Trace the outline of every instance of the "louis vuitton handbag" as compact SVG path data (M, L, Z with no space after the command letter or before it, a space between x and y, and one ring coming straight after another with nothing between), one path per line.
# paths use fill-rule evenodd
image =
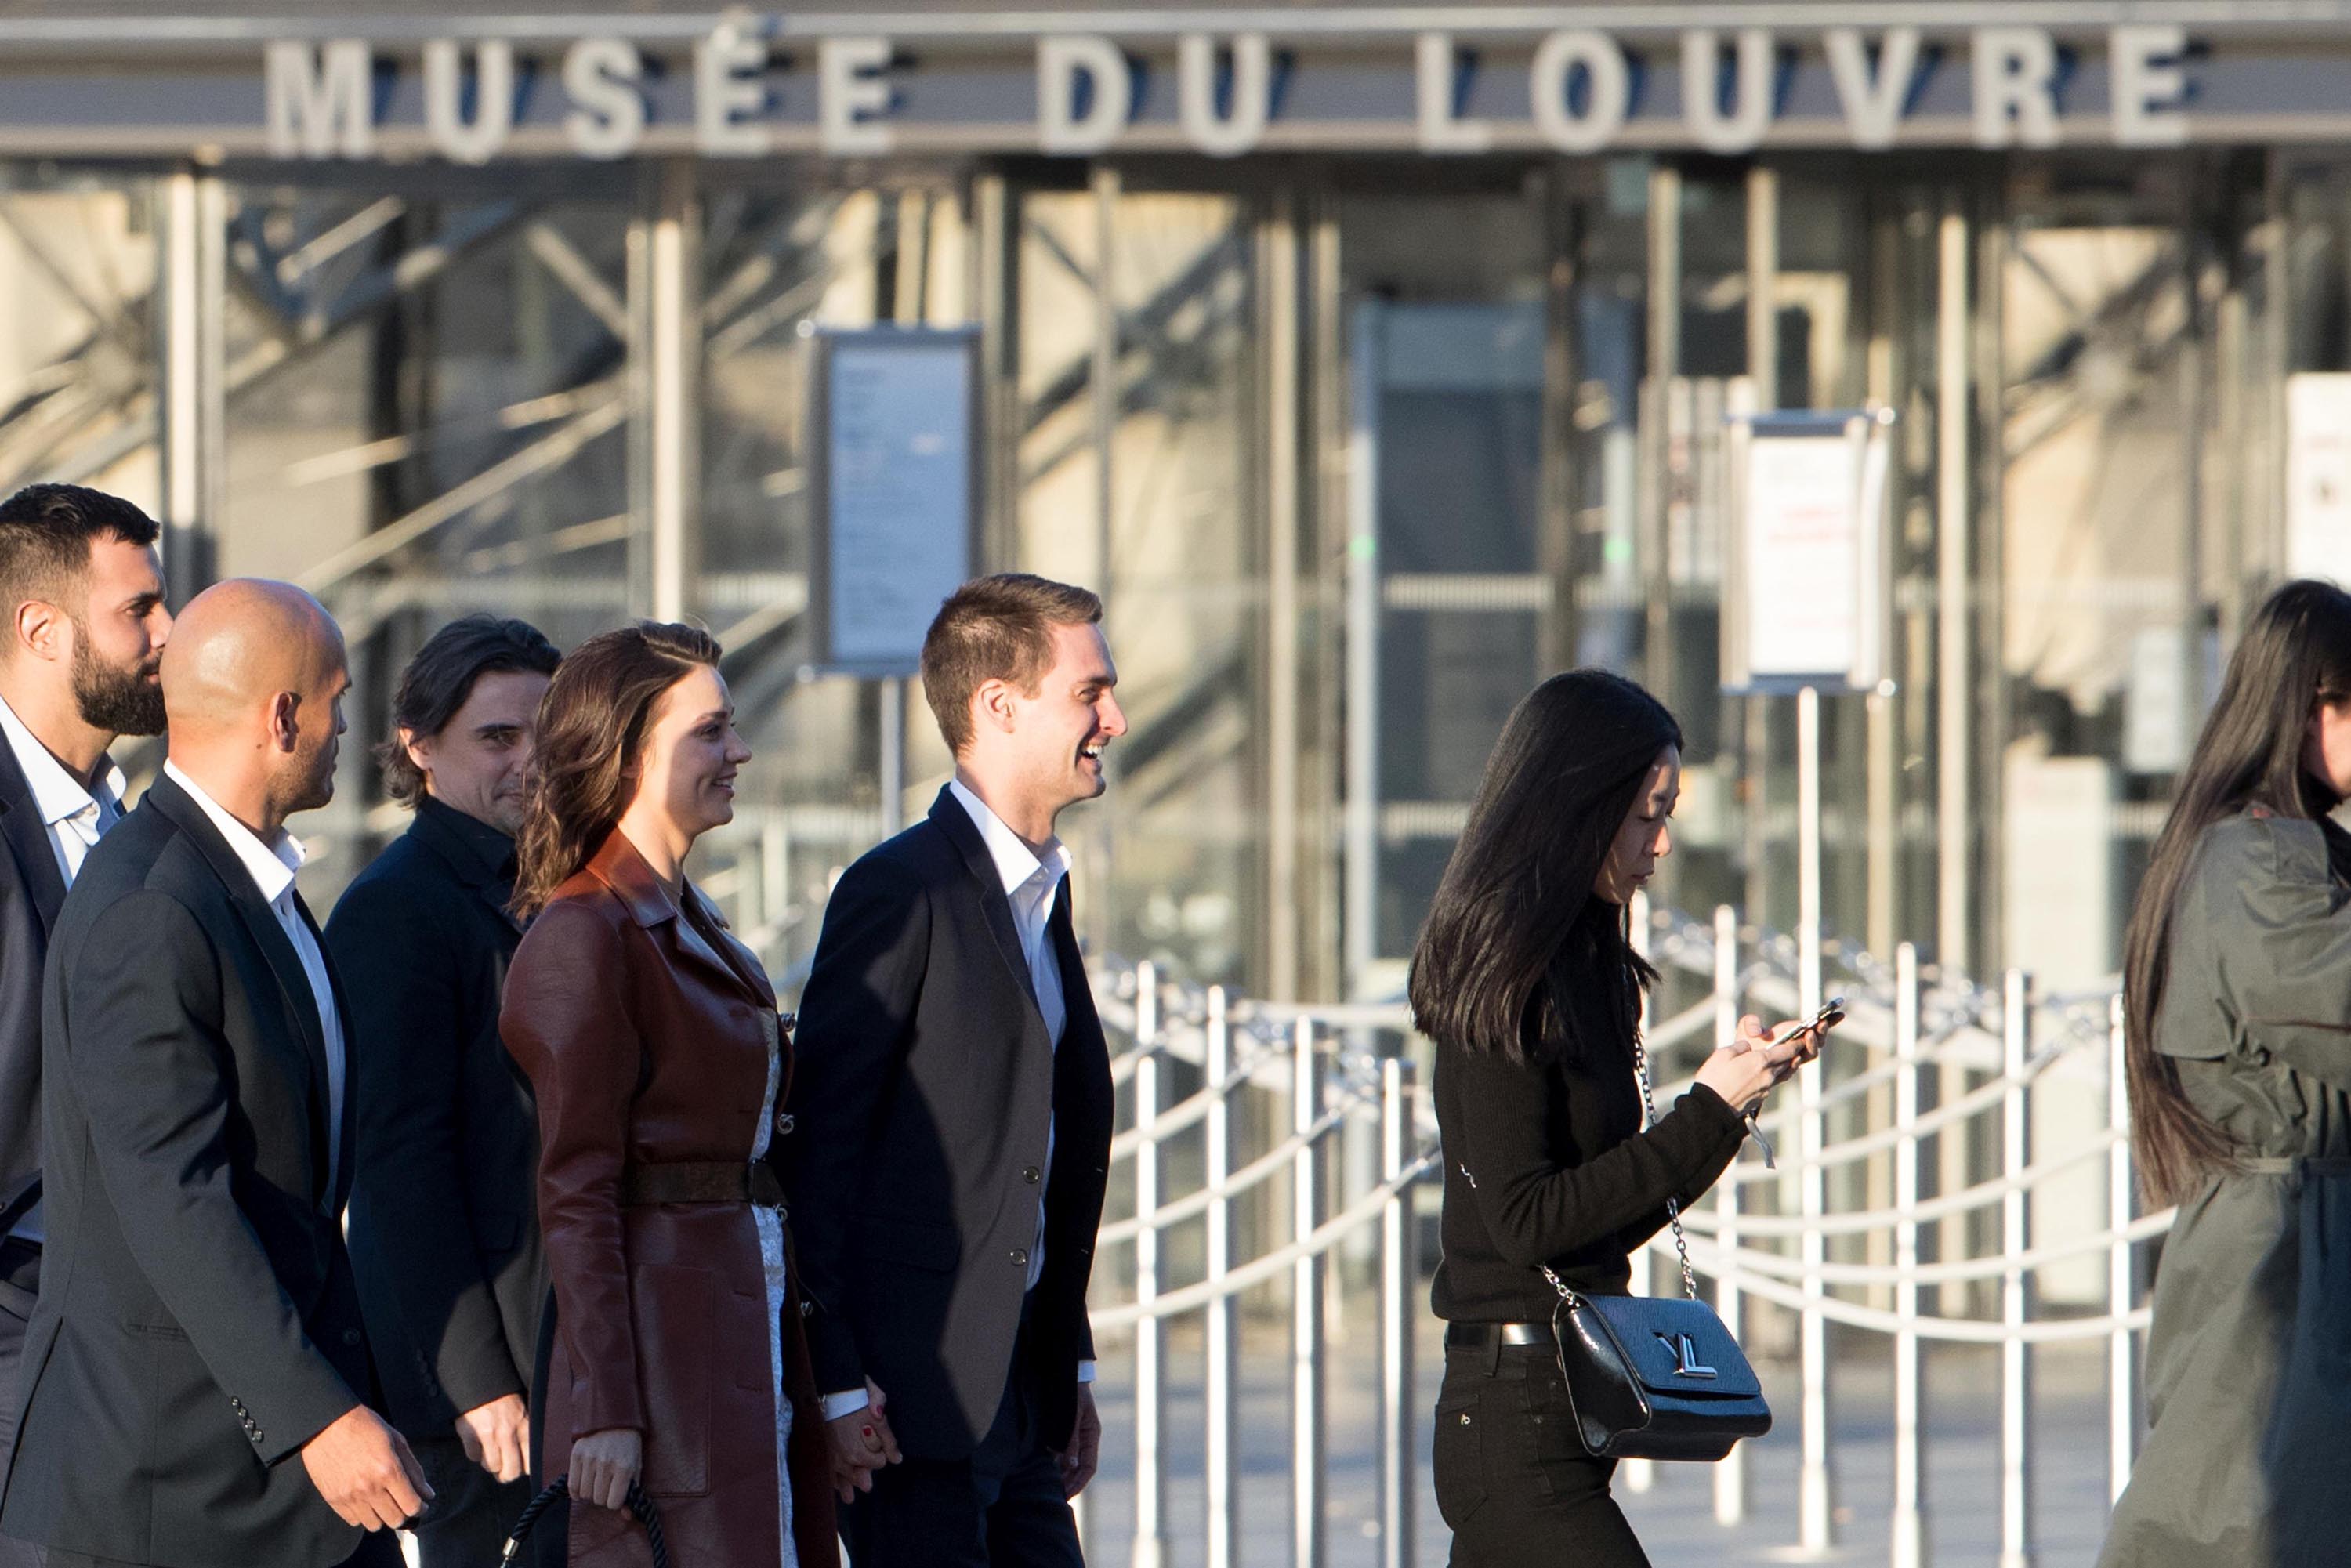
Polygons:
M1758 1378L1729 1329L1698 1296L1676 1204L1668 1200L1667 1211L1680 1259L1683 1297L1591 1296L1569 1287L1547 1264L1541 1270L1560 1297L1551 1318L1556 1351L1580 1440L1594 1458L1703 1461L1720 1460L1742 1438L1763 1435L1772 1423ZM1656 1121L1645 1048L1636 1037L1634 1048L1646 1124Z

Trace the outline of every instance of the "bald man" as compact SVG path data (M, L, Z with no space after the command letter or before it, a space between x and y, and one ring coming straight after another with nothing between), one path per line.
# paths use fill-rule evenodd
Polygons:
M194 1568L315 1568L402 1562L391 1528L417 1513L431 1494L402 1440L366 1404L376 1385L340 1220L351 1179L353 1075L332 973L293 879L303 852L282 826L288 816L329 802L348 677L340 632L318 602L289 585L240 580L214 586L185 606L160 670L171 737L164 776L87 858L53 931L44 1000L45 1284L26 1336L24 1432L0 1507L0 1531L47 1547L52 1568L121 1563Z

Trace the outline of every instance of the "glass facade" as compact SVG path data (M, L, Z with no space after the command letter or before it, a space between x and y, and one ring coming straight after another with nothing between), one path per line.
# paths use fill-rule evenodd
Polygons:
M1729 420L1751 410L1892 410L1890 679L1823 703L1825 911L1836 937L1879 952L1909 938L1977 973L2018 962L2067 990L2112 973L2129 892L2225 650L2249 604L2284 571L2287 378L2351 367L2351 171L2315 155L2082 153L1997 157L1823 154L1754 162L1688 158L875 162L847 181L802 164L223 166L150 172L0 162L0 487L64 476L122 490L167 520L175 582L255 572L313 585L347 628L358 685L353 741L372 744L401 663L444 619L477 608L528 616L565 644L632 614L691 614L718 632L758 761L701 873L788 978L803 972L830 878L867 842L926 809L948 766L914 685L824 674L809 639L808 372L817 330L898 323L979 329L986 563L1087 581L1103 591L1133 734L1113 749L1113 795L1065 819L1079 857L1078 916L1093 947L1270 996L1390 995L1500 723L1541 675L1581 661L1625 669L1668 698L1689 737L1679 846L1659 894L1685 910L1734 902L1771 929L1796 916L1794 702L1721 689L1721 609L1734 505ZM335 806L311 818L319 905L400 822L354 743Z

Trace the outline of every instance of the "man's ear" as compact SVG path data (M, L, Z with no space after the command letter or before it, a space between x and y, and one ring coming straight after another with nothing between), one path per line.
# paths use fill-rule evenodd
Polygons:
M299 694L282 690L272 697L269 709L270 738L275 749L290 755L296 748L299 734L298 715L300 705Z
M404 756L421 773L429 774L431 770L430 757L430 737L419 736L415 731L405 727L398 727L397 736Z
M55 606L33 598L18 604L10 629L15 649L29 651L35 656L48 662L69 661L72 652L72 629L70 619Z
M1015 725L1014 689L1010 682L998 678L991 678L981 683L974 691L972 713L975 730L984 726L1003 733L1010 733Z

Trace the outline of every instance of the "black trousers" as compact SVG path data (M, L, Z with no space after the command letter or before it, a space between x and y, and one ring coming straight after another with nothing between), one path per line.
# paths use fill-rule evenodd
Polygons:
M1028 1316L1025 1309L1007 1386L992 1426L968 1460L907 1459L875 1472L872 1492L859 1494L842 1515L842 1536L854 1568L1083 1568L1083 1556L1055 1452L1047 1447L1036 1423L1037 1397L1027 1353Z
M1616 1461L1591 1458L1574 1431L1566 1391L1550 1345L1448 1350L1436 1416L1432 1478L1439 1511L1454 1535L1451 1568L1648 1568L1648 1560L1608 1489Z
M451 1437L411 1438L411 1447L435 1494L424 1518L414 1529L422 1568L486 1568L497 1563L511 1529L537 1491L528 1478L503 1484L466 1457L458 1439Z
M16 1239L0 1239L0 1476L5 1475L13 1452L19 1413L21 1353L26 1332L37 1292L42 1249L37 1245ZM0 1536L0 1568L42 1568L46 1555L40 1547Z

